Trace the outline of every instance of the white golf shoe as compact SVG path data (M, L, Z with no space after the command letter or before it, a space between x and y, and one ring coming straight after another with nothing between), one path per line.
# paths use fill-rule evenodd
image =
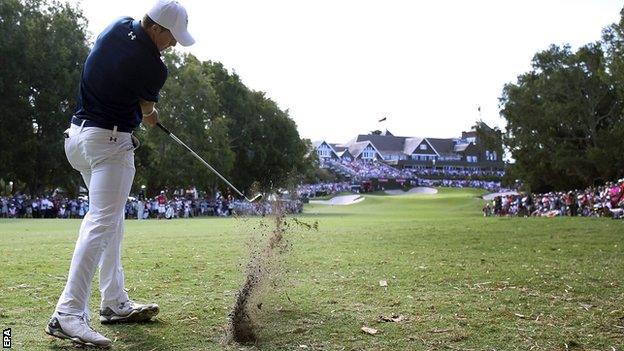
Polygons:
M47 334L58 338L70 340L79 345L89 346L103 348L109 348L111 345L111 341L93 329L85 318L84 316L78 316L55 312L44 330Z
M131 300L115 305L102 306L99 313L100 315L100 321L102 324L113 323L121 323L144 322L149 320L159 313L159 306L156 304L139 304Z

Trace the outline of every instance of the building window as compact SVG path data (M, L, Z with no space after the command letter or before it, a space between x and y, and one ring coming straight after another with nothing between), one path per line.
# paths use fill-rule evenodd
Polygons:
M467 156L467 162L471 163L475 163L479 161L478 160L477 156Z
M495 151L492 151L486 150L486 159L489 161L496 161L497 159L497 155Z
M374 150L370 147L368 147L363 150L362 157L364 159L369 159L367 160L373 159L375 154Z
M427 161L436 160L437 158L437 156L435 155L421 154L411 154L409 158L413 159L411 160L423 161Z
M420 145L419 149L422 150L427 150L427 145L423 143L423 144Z

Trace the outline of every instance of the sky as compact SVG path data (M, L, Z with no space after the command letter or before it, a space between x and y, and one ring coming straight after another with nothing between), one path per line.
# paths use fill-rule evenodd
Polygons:
M532 56L552 44L569 44L574 48L599 40L603 28L618 21L624 2L609 0L475 0L417 1L321 0L309 1L277 0L232 0L222 1L180 0L189 13L189 30L196 40L196 44L180 51L192 53L201 60L217 61L238 74L247 88L264 92L296 121L301 137L338 143L342 143L373 130L390 130L394 135L424 137L458 137L480 118L491 126L505 127L505 121L499 115L499 98L506 83L515 83L518 75L530 70ZM153 4L154 0L68 0L81 8L89 23L88 28L93 38L118 16L142 17Z

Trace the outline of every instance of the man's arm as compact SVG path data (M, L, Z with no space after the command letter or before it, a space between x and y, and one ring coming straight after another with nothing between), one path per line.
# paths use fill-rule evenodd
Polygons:
M142 123L151 126L149 127L154 127L158 121L158 112L155 107L155 102L141 100L139 102L143 117L142 119Z

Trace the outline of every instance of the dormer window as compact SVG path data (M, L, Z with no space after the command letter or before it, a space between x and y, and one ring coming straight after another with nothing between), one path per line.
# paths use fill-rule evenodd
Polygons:
M496 161L497 159L497 155L495 151L492 151L486 150L486 159L490 161Z

